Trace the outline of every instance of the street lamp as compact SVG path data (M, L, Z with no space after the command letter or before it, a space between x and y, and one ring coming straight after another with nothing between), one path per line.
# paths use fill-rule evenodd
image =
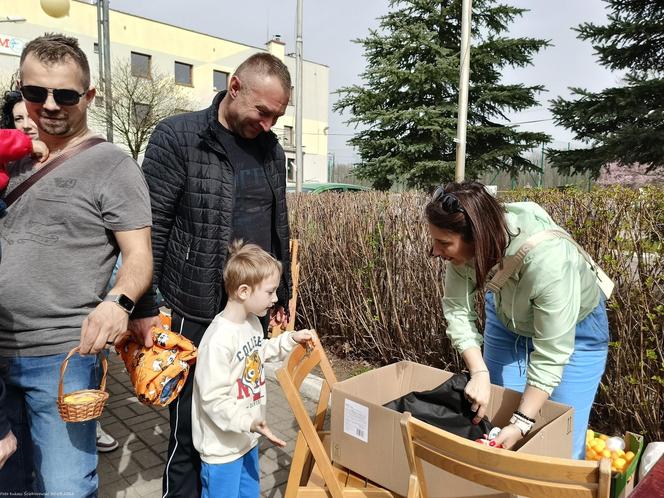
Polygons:
M52 17L57 18L63 17L69 14L70 4L70 0L41 0L40 3L43 11L48 15Z
M109 142L113 142L112 105L110 55L109 14L109 0L97 0L98 48L99 46L99 79L103 89L104 98L106 109L106 117L107 139ZM69 14L70 4L70 0L39 0L43 11L48 15L57 18L63 17Z
M465 177L465 166L467 123L468 101L470 62L471 30L472 0L462 0L462 6L460 60L460 75L458 105L457 137L453 140L456 144L456 155L455 178L455 182L462 182Z
M112 92L111 83L110 33L109 30L109 0L97 0L98 45L99 49L99 74L100 82L103 86L104 99L106 111L106 132L108 141L113 142Z
M3 18L0 18L0 23L19 23L24 22L28 19L22 17L14 16L7 16Z
M303 12L303 0L297 0L296 38L296 81L295 85L296 97L296 113L295 120L296 142L296 192L301 192L302 190L304 167L304 158L302 142L303 110L302 106L303 100L303 77L302 73L303 65L303 43L302 34Z

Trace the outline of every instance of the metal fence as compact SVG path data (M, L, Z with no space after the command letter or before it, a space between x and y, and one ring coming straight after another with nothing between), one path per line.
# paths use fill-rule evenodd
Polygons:
M565 142L555 142L550 144L543 144L539 147L531 150L525 155L531 162L539 166L540 171L522 173L514 177L507 172L497 171L487 172L479 176L478 180L487 185L496 185L499 191L511 190L522 187L540 187L549 188L573 186L589 191L595 183L590 174L563 175L552 166L548 158L547 149L569 149L573 148L571 143ZM367 180L360 180L353 174L353 164L336 164L332 161L329 168L329 181L334 182L357 184L371 186L371 182ZM395 184L391 190L400 192L406 190L403 186Z
M542 144L539 148L531 150L526 156L531 162L539 166L540 172L532 172L522 173L514 177L506 172L488 172L480 176L478 180L487 185L497 185L498 190L511 190L521 187L541 187L548 188L574 186L587 190L591 189L595 182L589 173L569 175L562 174L552 166L548 159L547 148L564 149L571 149L571 143L554 143L547 145Z

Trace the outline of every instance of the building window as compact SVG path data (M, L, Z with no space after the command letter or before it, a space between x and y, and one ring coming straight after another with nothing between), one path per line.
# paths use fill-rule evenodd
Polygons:
M193 86L193 76L192 78L193 66L190 64L182 63L176 61L174 65L174 75L175 83L180 85Z
M213 87L215 91L220 91L227 90L228 84L229 73L217 70L213 70Z
M293 158L287 158L287 180L290 181L294 181L296 180L296 176L295 159Z
M148 116L150 111L150 106L147 104L136 102L135 101L133 106L134 112L134 118L136 126L141 126L144 122Z
M152 56L135 52L131 52L131 71L133 76L147 78L151 78L151 57Z
M94 42L93 45L93 52L96 54L100 53L99 52L99 44L96 42Z
M286 147L292 147L294 146L294 142L293 127L291 126L284 126L283 137L283 146Z

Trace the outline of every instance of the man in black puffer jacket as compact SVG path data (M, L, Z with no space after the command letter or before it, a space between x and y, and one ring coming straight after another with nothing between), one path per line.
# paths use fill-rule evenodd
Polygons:
M272 316L276 322L284 322L290 293L290 263L288 218L285 193L286 183L285 155L271 128L284 113L289 100L291 82L287 67L279 59L269 54L261 53L252 56L240 65L230 80L228 91L219 93L208 109L167 118L157 126L147 146L143 168L150 190L153 218L152 240L154 263L153 289L138 304L130 325L131 332L151 347L149 328L157 323L158 310L155 291L158 287L172 312L172 329L190 338L197 347L209 323L224 307L226 298L222 276L230 243L237 238L257 244L282 262L284 271L278 292L279 301ZM164 496L192 497L200 495L200 458L192 443L191 428L191 409L192 371L177 400L169 405L171 433L163 482Z

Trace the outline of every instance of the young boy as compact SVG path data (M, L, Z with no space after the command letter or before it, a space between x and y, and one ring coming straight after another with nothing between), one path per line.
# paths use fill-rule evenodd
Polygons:
M223 277L229 301L222 312L216 316L206 331L198 349L192 400L192 433L194 445L202 459L201 476L203 498L255 498L259 496L258 438L261 434L280 447L287 445L271 432L265 421L266 389L263 367L265 361L284 359L297 343L304 343L312 338L311 332L304 330L265 340L259 317L265 316L277 301L276 291L281 277L281 264L269 254L256 245L237 242L232 243Z

